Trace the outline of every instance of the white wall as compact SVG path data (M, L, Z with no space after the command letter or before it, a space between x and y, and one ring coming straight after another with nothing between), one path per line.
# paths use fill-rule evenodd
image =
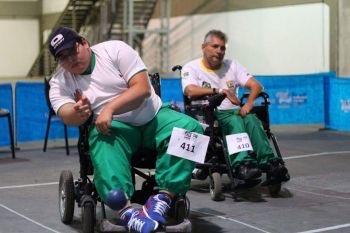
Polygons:
M62 12L68 4L69 0L61 0L57 1L49 0L43 0L43 14L55 13Z
M329 71L329 9L326 4L317 3L311 4L247 10L172 18L171 22L169 71L171 66L184 63L202 55L200 47L205 33L211 29L221 29L229 36L227 58L235 58L246 67L252 73L256 75L272 74L290 74L311 73ZM151 70L159 69L159 55L154 53L161 48L153 45L158 42L154 33L145 40L145 49L153 47L149 52L145 50L145 61ZM158 28L160 23L156 20L152 20L149 28Z
M1 32L0 41L0 49L1 53L0 60L0 78L25 77L29 71L32 65L38 54L39 50L39 21L35 19L0 19L0 28Z

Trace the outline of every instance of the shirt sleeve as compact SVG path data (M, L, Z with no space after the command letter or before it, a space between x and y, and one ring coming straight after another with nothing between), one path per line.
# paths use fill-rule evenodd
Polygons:
M236 76L239 84L240 84L240 86L244 87L247 81L252 77L253 77L244 66L242 66L239 62L235 61L233 61L234 63Z
M127 82L136 74L147 69L144 63L138 54L135 50L125 43L121 41L111 41L111 43L115 43L113 47L114 48L108 49L109 54L111 52L113 63L116 65L120 72L122 76L126 81Z
M189 85L195 85L200 86L198 80L197 76L197 72L190 65L186 65L182 68L181 75L182 90L184 93L185 88Z
M62 74L63 73L58 73L51 78L50 83L50 90L49 94L51 106L52 106L57 115L60 108L60 107L67 103L76 103L72 94L72 90L68 89L70 88L68 87L72 85L67 83L66 84L67 80ZM61 81L62 82L64 83L62 85Z

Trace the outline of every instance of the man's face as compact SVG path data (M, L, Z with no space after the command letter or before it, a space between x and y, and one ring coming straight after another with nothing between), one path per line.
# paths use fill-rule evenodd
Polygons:
M69 50L65 50L60 53L58 57L58 61L63 68L68 71L75 74L80 74L87 70L90 63L90 56L89 47L87 42L84 42L81 44L77 42L75 48Z
M202 45L203 57L205 61L209 67L207 68L215 69L219 68L223 59L224 59L226 48L225 42L217 37L213 36L212 36L209 41L203 44Z

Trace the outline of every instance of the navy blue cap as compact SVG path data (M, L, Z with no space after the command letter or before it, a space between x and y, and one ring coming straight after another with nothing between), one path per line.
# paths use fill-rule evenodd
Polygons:
M67 27L59 27L52 32L49 37L48 44L49 42L49 49L52 55L56 57L59 53L60 52L66 49L70 49L75 47L77 40L77 39L81 37L72 29Z

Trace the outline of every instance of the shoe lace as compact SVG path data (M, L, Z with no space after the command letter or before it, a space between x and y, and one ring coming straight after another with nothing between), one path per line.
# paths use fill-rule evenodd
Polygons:
M156 201L154 206L153 207L153 211L161 215L162 216L164 216L166 211L171 207L165 202L166 201L160 200L156 195L155 199Z
M141 232L142 229L145 223L146 222L136 217L139 215L139 211L134 211L136 212L133 212L131 217L128 223L128 226L129 230L136 230L137 232Z

